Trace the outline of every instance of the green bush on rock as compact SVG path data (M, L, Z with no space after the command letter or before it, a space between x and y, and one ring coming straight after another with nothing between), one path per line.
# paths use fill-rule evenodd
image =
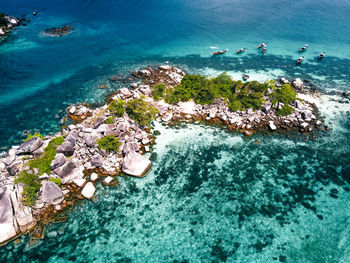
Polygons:
M292 112L293 114L294 109L290 106L286 104L280 109L276 110L276 115L281 116L287 116L291 114Z
M112 114L117 117L122 117L124 115L125 109L124 110L125 102L123 100L119 99L119 100L114 101L110 104L108 108L111 113Z
M59 178L55 178L53 177L51 178L47 181L51 181L55 183L56 185L61 186L62 182L63 181Z
M48 145L44 150L43 154L42 154L38 157L35 159L29 160L28 164L31 169L36 168L40 169L39 170L39 174L43 174L45 173L49 174L51 170L50 167L51 163L54 159L56 155L56 147L64 142L64 138L61 136L54 138L50 141Z
M108 117L105 121L106 124L113 124L114 122L114 118L112 117Z
M153 86L152 89L153 98L158 101L159 100L161 100L163 96L165 89L166 91L166 86L163 84L157 84Z
M29 206L34 205L35 202L37 197L37 193L39 192L41 184L38 175L28 173L27 171L23 171L16 177L15 182L15 184L22 183L24 184L24 186L22 194L23 199L23 203Z
M282 109L280 109L276 110L276 115L285 116L291 115L290 114L294 111L292 107L287 104L294 102L296 99L296 93L293 89L289 84L285 84L280 88L275 90L274 92L270 94L270 98L272 99L272 104L279 104L281 101L284 105Z
M146 126L148 126L150 122L154 119L159 112L159 110L148 102L144 100L145 96L143 96L137 99L131 99L126 102L126 112L129 116L131 118L141 125Z
M43 139L44 141L44 136L38 132L36 132L36 133L32 135L33 134L28 134L26 138L22 140L24 141L23 142L27 141L33 138L33 137L37 137Z
M97 141L97 143L99 146L99 148L104 150L108 152L115 152L119 151L121 144L119 140L119 138L117 138L113 135L107 135L109 136L105 136Z

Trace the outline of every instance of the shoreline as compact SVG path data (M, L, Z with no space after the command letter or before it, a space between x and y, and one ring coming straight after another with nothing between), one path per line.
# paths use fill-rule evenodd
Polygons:
M103 185L114 185L118 184L117 176L121 173L137 177L145 176L153 163L142 155L146 152L151 152L152 147L155 142L156 134L148 125L141 125L125 113L119 117L115 117L112 123L106 123L108 119L113 119L110 103L95 109L90 109L82 105L77 105L67 108L68 116L78 123L70 125L54 135L43 138L34 136L19 146L13 146L8 152L6 158L1 158L0 167L0 206L4 207L5 212L2 216L1 237L0 244L3 245L23 234L30 232L32 237L43 238L43 226L52 221L66 209L73 206L80 199L90 199L94 197L97 182L102 181ZM126 103L131 100L142 99L148 104L160 111L154 115L165 125L172 126L180 122L201 122L209 124L226 125L228 130L243 133L248 137L256 131L280 132L280 131L309 133L318 129L322 124L318 119L318 114L316 106L310 103L295 105L296 115L285 117L276 116L270 104L265 104L265 111L254 111L250 110L235 112L231 112L223 101L215 99L214 104L208 105L197 104L193 101L181 102L175 105L153 100L151 86L157 83L163 83L170 86L174 86L180 83L185 74L182 70L168 65L160 66L156 69L148 68L132 73L137 77L142 79L143 84L132 84L131 89L125 88L117 90L116 94L111 96L111 101L122 101ZM39 197L32 206L24 206L22 194L26 186L21 183L15 184L15 177L23 171L36 176L40 179ZM53 140L60 137L63 141L55 146L54 158L50 164L50 174L44 173L37 169L28 166L28 162L42 156ZM117 152L109 153L99 148L97 144L98 140L108 136L115 136L121 144ZM50 178L60 179L62 186L57 186ZM298 79L294 85L300 89L304 85Z

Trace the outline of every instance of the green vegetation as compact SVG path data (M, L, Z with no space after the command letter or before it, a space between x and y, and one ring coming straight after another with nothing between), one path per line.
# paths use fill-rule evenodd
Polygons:
M170 103L177 103L180 101L186 101L193 99L198 104L212 104L215 99L224 99L232 111L243 110L249 108L254 110L261 109L264 102L264 95L266 95L268 88L274 87L274 83L270 82L262 83L255 81L243 83L242 81L234 81L225 72L216 77L209 79L200 75L186 75L183 79L180 84L173 88L165 88L160 86L159 84L153 87L153 95L155 99L164 98L165 102Z
M276 115L285 116L287 116L293 113L293 108L288 104L294 102L296 99L296 93L293 89L289 84L285 84L280 88L275 90L270 96L272 100L272 104L277 104L278 106L280 102L284 104L284 105L281 109L277 109L276 111Z
M27 141L33 138L33 137L37 137L43 139L44 141L44 136L38 132L34 134L35 135L30 134L29 133L25 139L23 139L23 142Z
M52 177L47 181L51 181L55 183L56 185L61 186L62 183L61 178L56 178Z
M272 103L275 104L279 102L281 102L285 104L288 104L295 101L296 97L296 93L293 89L289 84L285 84L280 88L278 89L269 96L272 98Z
M152 87L153 98L156 100L161 100L163 96L165 89L166 91L166 86L163 84L157 84Z
M141 125L148 126L149 124L155 117L159 112L159 110L148 102L144 100L144 96L141 97L137 99L131 99L126 102L126 112L130 117L131 118Z
M0 12L0 29L2 27L6 27L8 23L8 22L5 18L5 14Z
M31 169L36 168L40 169L39 170L39 174L43 174L45 173L49 174L51 170L50 169L50 165L51 163L54 159L56 155L56 147L64 142L64 138L61 136L53 139L49 142L48 146L44 149L44 153L40 156L35 159L31 160L29 160L28 164Z
M104 150L108 152L115 152L119 151L121 144L119 140L119 138L117 138L113 135L107 135L109 136L105 136L97 141L97 143L99 146L99 148Z
M113 124L114 122L114 118L112 117L108 117L105 121L106 124Z
M276 115L281 116L287 116L291 114L291 112L292 114L294 110L291 106L287 105L284 105L281 109L277 109L276 111Z
M112 114L117 117L122 117L124 115L125 109L124 111L125 102L123 100L119 99L119 100L114 101L110 104L108 108L111 113Z
M22 194L23 199L23 203L29 206L34 205L35 201L36 201L37 193L39 192L41 184L38 175L33 174L29 174L27 171L23 171L16 177L15 182L15 184L22 183L24 184L24 186Z

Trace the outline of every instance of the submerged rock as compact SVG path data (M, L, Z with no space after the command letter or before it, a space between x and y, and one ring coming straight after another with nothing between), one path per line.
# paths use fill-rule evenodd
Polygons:
M138 177L143 177L149 170L151 168L152 162L140 154L135 152L129 152L125 157L123 161L122 168L123 173L133 176Z

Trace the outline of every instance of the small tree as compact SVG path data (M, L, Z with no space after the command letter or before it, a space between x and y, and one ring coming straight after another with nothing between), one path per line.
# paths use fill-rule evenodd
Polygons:
M152 87L153 98L158 101L162 99L163 97L164 92L166 88L167 87L163 84L157 84Z
M159 110L148 102L144 100L144 96L141 97L137 99L131 99L126 102L126 112L130 117L138 123L145 126L148 126L149 124L155 117L159 112Z
M114 101L110 104L108 108L111 113L112 114L117 117L122 117L124 115L125 109L124 111L125 102L123 100L119 99L119 100Z
M105 136L97 141L97 143L99 146L99 148L104 150L108 152L115 152L119 151L121 144L119 140L119 138L117 138L113 135L107 135L109 136Z

